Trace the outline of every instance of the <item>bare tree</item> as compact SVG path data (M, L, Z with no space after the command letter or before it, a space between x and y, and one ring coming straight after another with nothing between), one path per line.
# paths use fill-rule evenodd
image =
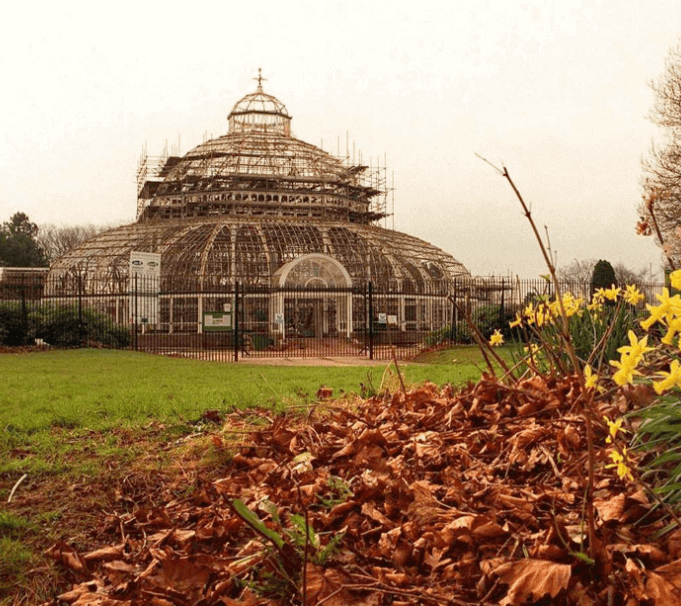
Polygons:
M69 226L49 224L40 226L36 239L44 251L50 263L85 240L109 228L104 226L96 226L92 224Z
M594 267L597 261L591 257L590 259L578 260L576 259L568 265L560 268L557 271L559 279L569 282L582 283L590 283L592 276Z
M613 267L614 269L618 285L622 286L631 285L641 286L650 282L650 277L649 272L645 267L637 271L626 267L623 263L619 263Z
M665 251L671 259L670 264L681 258L681 167L681 43L671 49L665 63L665 69L661 76L649 83L656 97L650 119L664 130L658 143L653 143L648 155L643 161L643 170L644 174L642 183L644 191L643 201L640 206L641 220L639 224L639 233L649 234L654 233L657 241L663 240L666 246Z

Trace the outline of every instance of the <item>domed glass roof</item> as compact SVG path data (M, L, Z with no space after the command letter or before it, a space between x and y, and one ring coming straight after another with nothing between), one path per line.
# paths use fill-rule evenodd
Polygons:
M284 282L297 284L301 279L297 272L311 264L307 261L330 257L344 268L344 278L327 279L328 284L361 286L371 279L377 287L397 289L413 292L446 293L453 279L469 276L468 270L449 254L422 240L403 233L366 225L257 218L234 218L221 216L181 221L163 221L121 226L98 235L74 248L52 264L51 275L81 275L88 292L126 292L128 287L127 275L131 251L156 252L162 255L162 290L169 291L181 283L187 288L201 288L239 281L248 285L280 285ZM323 270L328 272L329 264L325 262Z

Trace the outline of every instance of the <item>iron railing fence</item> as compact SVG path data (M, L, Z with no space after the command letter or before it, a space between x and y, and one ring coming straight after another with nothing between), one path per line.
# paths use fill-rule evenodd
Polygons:
M101 345L186 357L217 360L236 360L257 357L284 357L364 356L381 359L410 357L427 348L443 345L473 343L468 316L486 338L496 329L507 330L508 322L530 302L553 294L553 285L544 279L530 280L478 277L453 281L447 290L426 288L385 291L369 283L355 288L306 287L302 288L266 286L240 283L230 284L211 279L193 281L193 288L162 291L158 279L139 276L132 278L125 292L109 292L107 280L86 282L76 275L51 281L43 276L18 276L0 281L0 345L46 344L62 347ZM561 289L590 300L589 283L563 282ZM649 302L662 290L663 284L639 284Z

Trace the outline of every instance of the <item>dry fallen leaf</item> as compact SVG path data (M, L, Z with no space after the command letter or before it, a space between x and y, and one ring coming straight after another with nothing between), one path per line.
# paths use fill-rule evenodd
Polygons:
M602 500L595 500L594 505L601 521L603 522L607 522L620 519L624 511L626 496L623 492L608 499Z
M501 606L508 604L521 606L528 598L539 599L548 594L553 599L562 590L567 589L572 571L571 566L567 564L561 564L544 560L524 559L505 563L492 571L498 576L501 582L509 585L508 595L499 602Z
M313 606L323 601L325 605L334 606L345 606L352 603L351 595L342 586L347 583L347 576L340 571L335 569L326 569L308 562L306 569L306 590L304 606Z
M654 606L678 606L681 602L681 590L677 587L673 585L662 576L653 572L648 572L645 587L648 596L653 602Z

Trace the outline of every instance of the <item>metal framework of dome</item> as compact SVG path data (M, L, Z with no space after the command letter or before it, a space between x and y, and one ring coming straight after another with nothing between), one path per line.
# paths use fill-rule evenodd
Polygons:
M131 251L161 253L161 292L186 291L203 292L239 282L247 286L293 286L360 287L371 281L377 290L446 295L455 279L469 277L469 271L448 253L418 238L379 226L386 215L387 192L386 169L353 163L294 137L291 133L291 117L283 103L263 91L260 76L256 92L241 98L228 115L228 133L200 144L181 157L166 154L153 159L144 154L138 167L137 222L102 233L74 248L52 264L49 279L53 295L67 294L77 274L80 288L91 294L123 294L129 292L129 263Z

